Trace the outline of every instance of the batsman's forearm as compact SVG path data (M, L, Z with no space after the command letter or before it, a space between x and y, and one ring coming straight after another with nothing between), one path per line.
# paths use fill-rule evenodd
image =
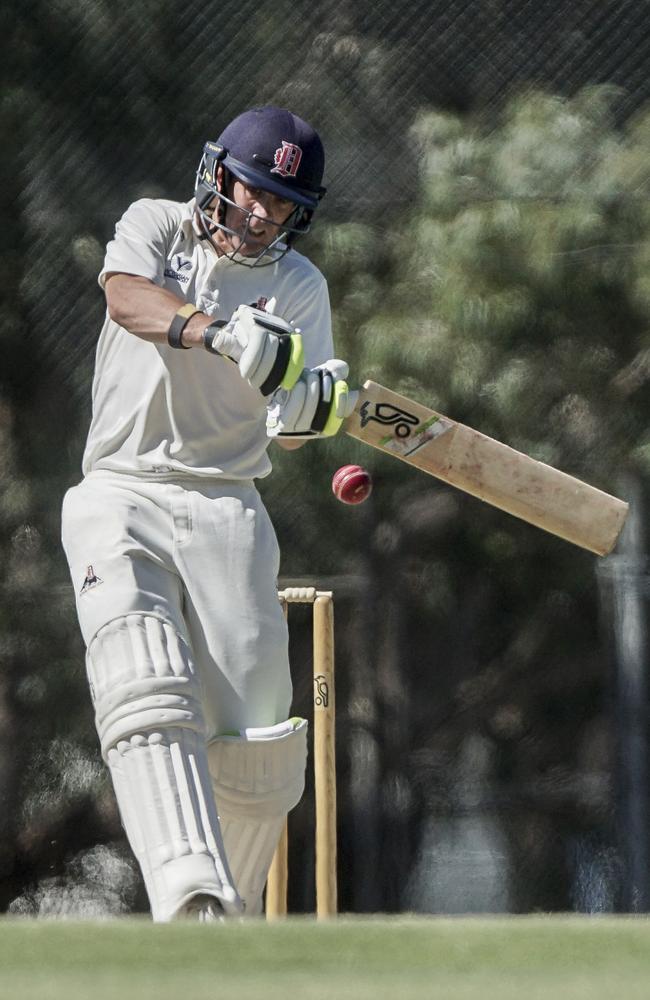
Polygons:
M169 291L154 284L144 277L119 273L114 273L107 278L105 289L108 311L110 318L131 333L147 341L157 343L166 343L169 327L178 309L186 304L184 300ZM198 312L186 325L182 333L183 344L187 346L203 346L202 333L212 320L206 313Z

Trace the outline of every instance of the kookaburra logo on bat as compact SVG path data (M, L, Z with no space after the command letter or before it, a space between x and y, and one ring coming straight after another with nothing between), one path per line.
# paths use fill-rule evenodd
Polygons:
M329 705L329 686L326 677L319 673L314 679L315 690L314 693L314 706L321 708L327 708Z
M418 426L419 422L418 418L409 412L388 403L366 401L359 410L362 429L371 421L375 421L383 425L394 427L394 432L397 437L404 438L409 436L412 428Z

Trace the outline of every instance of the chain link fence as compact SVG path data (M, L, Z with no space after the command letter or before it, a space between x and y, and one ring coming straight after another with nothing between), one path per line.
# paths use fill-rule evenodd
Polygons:
M194 172L204 140L215 137L227 121L246 107L269 101L289 106L316 124L326 143L328 195L321 210L323 219L367 219L382 227L412 198L417 177L418 150L408 131L422 108L454 109L494 122L508 97L537 86L564 96L590 84L607 83L619 89L613 103L620 122L632 115L650 94L650 37L645 29L648 2L523 2L490 0L382 4L329 0L318 5L280 0L274 4L149 0L134 5L104 0L59 0L52 4L31 0L3 15L9 46L3 104L11 167L5 207L16 240L30 248L21 285L20 307L57 353L70 317L74 315L75 337L65 338L61 375L72 384L81 368L80 399L88 376L85 360L96 329L101 305L89 282L115 220L131 200L145 194L191 198Z

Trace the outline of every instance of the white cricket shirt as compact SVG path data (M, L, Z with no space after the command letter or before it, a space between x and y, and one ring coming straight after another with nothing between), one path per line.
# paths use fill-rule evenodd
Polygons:
M246 480L267 476L271 469L265 425L266 403L261 394L242 379L236 366L201 349L181 350L145 341L111 321L107 314L99 339L93 385L93 414L83 460L83 474L98 470L127 473L153 479L185 475ZM310 368L329 359L333 354L329 299L325 278L307 258L293 250L273 265L252 268L218 256L208 242L199 240L193 225L193 204L146 198L133 203L117 225L114 239L109 243L99 281L103 288L106 273L122 272L141 276L189 301L214 318L228 319L240 304L255 304L261 296L277 298L276 313L300 327L304 342L306 363Z

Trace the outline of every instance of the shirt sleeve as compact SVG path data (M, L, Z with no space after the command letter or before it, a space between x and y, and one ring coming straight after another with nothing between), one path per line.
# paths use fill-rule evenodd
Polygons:
M141 199L131 205L117 224L114 238L108 243L103 267L98 279L100 286L104 287L107 274L114 272L126 273L144 277L158 285L163 285L165 264L169 248L178 229L180 218L173 203L151 199Z
M315 268L301 279L294 288L285 308L281 310L283 316L301 330L303 341L306 366L311 368L321 364L334 356L330 302L327 284L322 274Z

